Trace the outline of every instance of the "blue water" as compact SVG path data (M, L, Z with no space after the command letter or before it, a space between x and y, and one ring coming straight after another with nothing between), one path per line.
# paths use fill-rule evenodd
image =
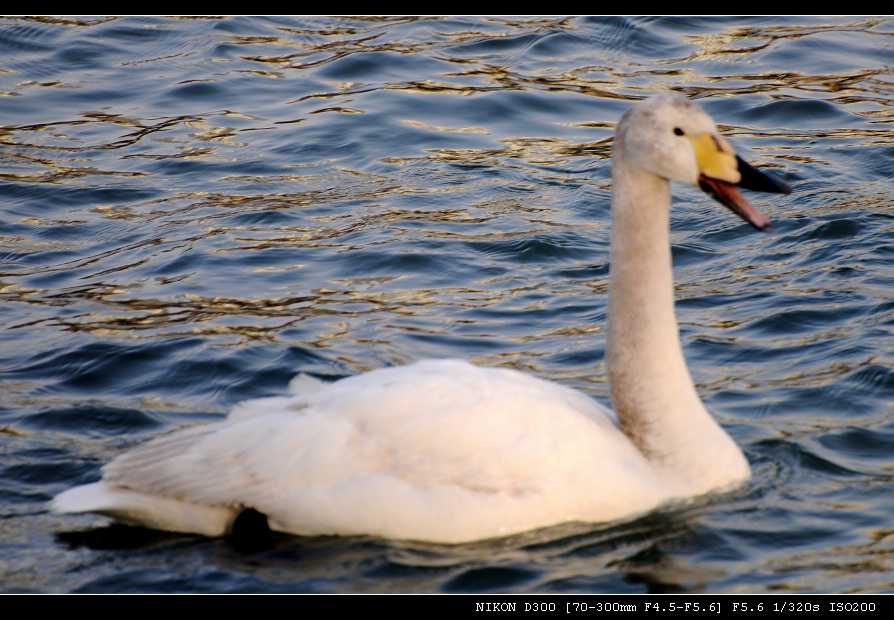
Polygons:
M7 592L885 592L894 590L894 250L894 19L849 17L693 18L129 18L0 18L0 589ZM615 525L571 525L501 540L452 547L375 539L276 536L266 545L247 549L233 542L110 526L101 516L49 514L45 503L60 490L98 479L101 466L128 447L179 426L218 420L239 400L281 393L298 371L329 379L423 358L457 356L487 365L512 367L577 388L608 404L603 358L609 234L610 152L614 124L634 100L670 88L698 99L743 156L793 185L791 196L754 196L776 228L769 235L756 232L695 189L676 186L672 233L681 335L693 378L708 407L744 450L756 474L745 488Z

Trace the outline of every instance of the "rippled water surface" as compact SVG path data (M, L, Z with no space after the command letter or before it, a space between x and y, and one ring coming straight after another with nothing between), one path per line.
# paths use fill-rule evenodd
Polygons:
M889 18L269 18L183 19L130 17L113 19L0 19L0 578L3 591L568 592L873 592L894 590L894 354L894 180L894 22ZM298 371L329 379L429 357L460 356L481 364L518 368L609 401L603 364L608 255L611 138L618 116L639 98L669 88L698 99L744 156L790 182L791 196L755 196L776 230L762 235L694 189L676 186L672 233L681 335L694 380L708 407L746 452L756 476L744 489L620 524L567 526L504 540L451 547L374 539L277 536L263 547L107 526L102 517L49 514L45 504L58 491L99 478L99 467L126 448L172 428L219 419L239 400L281 393Z

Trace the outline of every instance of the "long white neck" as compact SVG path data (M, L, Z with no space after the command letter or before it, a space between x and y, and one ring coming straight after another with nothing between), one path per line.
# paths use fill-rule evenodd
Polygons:
M607 364L613 405L625 433L653 465L688 487L708 490L749 476L749 468L740 450L707 412L696 393L682 353L674 307L674 293L669 234L670 190L667 180L628 163L624 151L616 148L613 158L612 230L607 343Z

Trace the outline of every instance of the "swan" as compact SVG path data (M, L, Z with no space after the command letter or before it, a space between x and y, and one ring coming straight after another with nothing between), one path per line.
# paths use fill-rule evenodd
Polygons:
M386 538L454 543L499 537L566 522L605 522L634 517L667 503L733 487L750 478L750 466L740 449L707 412L693 386L681 349L675 315L669 234L670 180L699 186L759 230L770 230L770 223L736 188L789 193L789 186L752 168L739 157L700 106L677 94L662 94L631 106L618 123L612 154L612 220L606 363L614 413L580 392L509 369L478 367L461 360L426 360L401 367L385 368L327 383L302 374L291 381L287 395L238 404L224 421L176 430L124 453L102 468L102 480L62 492L51 503L53 512L97 512L128 524L213 536L227 535L239 513L250 508L266 515L270 529L300 535L372 535Z

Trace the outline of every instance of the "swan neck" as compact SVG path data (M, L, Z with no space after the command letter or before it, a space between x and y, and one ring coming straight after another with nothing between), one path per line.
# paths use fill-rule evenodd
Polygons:
M616 151L613 158L612 230L606 361L613 404L624 432L646 457L658 467L673 471L688 479L704 475L699 470L710 465L703 456L692 455L703 441L714 442L713 446L742 458L740 451L706 411L695 390L682 352L674 307L674 292L669 233L670 211L670 187L666 180L627 162L623 151Z

